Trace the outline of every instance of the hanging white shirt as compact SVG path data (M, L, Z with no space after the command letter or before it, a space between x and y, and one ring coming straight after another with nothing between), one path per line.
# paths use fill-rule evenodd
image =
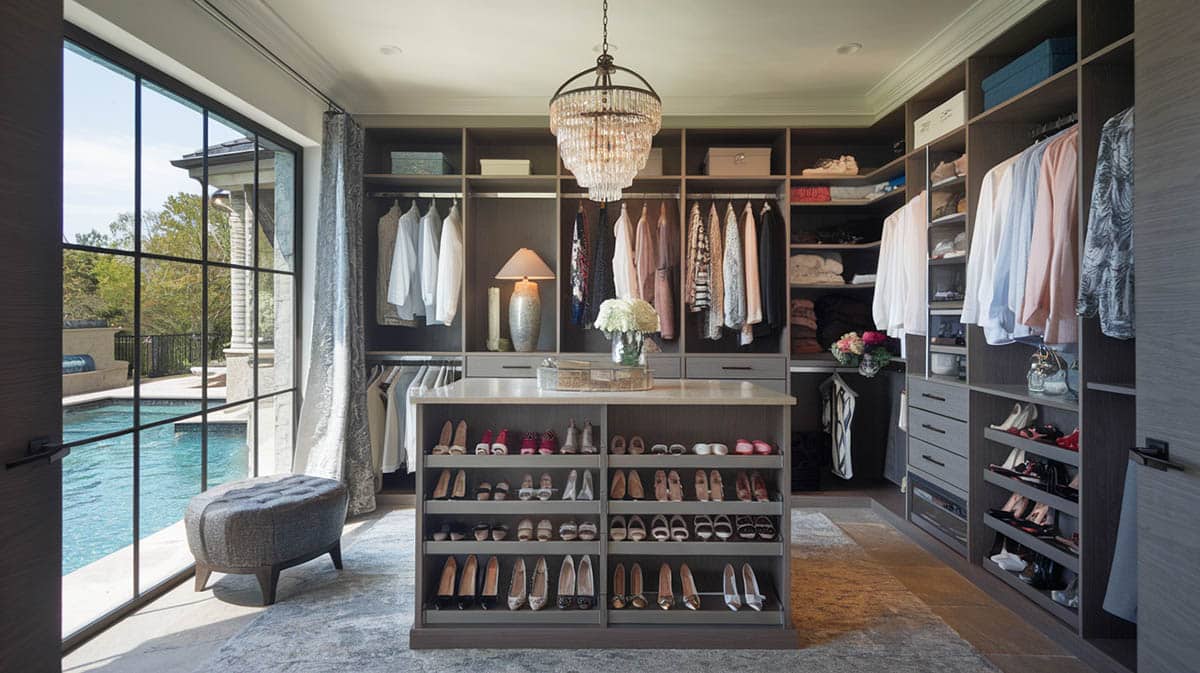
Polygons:
M1015 156L996 165L985 174L981 184L974 228L972 232L972 241L966 269L966 279L961 322L965 324L978 324L981 304L980 297L981 288L992 286L995 263L1001 228L1001 217L1007 209L1010 193L1001 192L1001 184L1017 156ZM1011 189L1011 180L1007 184Z
M901 266L901 237L908 206L902 206L883 221L880 251L876 274L877 279L872 308L872 313L876 328L894 338L903 338L903 322L900 318L903 314L903 304L905 275Z
M995 298L997 265L999 250L1006 227L1012 223L1014 175L1013 169L1017 156L1006 160L1008 164L999 179L994 197L993 214L983 265L980 270L979 286L977 291L976 324L983 328L985 340L989 345L1004 345L1012 343L1012 334L989 310ZM969 264L974 262L969 258Z
M640 288L637 281L636 266L634 260L634 245L632 224L628 216L626 204L622 203L620 215L614 226L616 240L612 265L616 297L622 299L641 299Z
M442 225L436 284L436 304L435 321L450 326L454 321L459 303L464 263L460 215L456 203L451 208Z
M435 317L436 309L436 293L438 269L438 261L442 220L435 203L431 203L430 207L421 221L420 256L420 280L421 296L428 325L438 324Z
M906 334L923 335L927 334L928 309L927 278L928 248L928 225L927 194L923 190L919 195L910 201L906 208L905 226L901 251L905 282L903 318L903 330Z
M403 320L411 320L417 316L424 315L424 306L420 296L419 276L420 260L418 254L420 213L415 200L409 210L399 218L398 222L387 294L387 301L395 306L399 318Z

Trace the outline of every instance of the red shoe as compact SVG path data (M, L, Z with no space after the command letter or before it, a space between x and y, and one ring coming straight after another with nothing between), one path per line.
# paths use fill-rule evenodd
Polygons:
M491 444L491 453L495 455L506 455L509 451L509 429L502 429L496 438Z
M537 441L537 435L534 433L527 433L529 432L523 434L520 449L520 455L533 455L536 453Z
M553 430L548 430L542 434L538 449L538 453L544 455L550 455L558 452L558 442L557 437Z
M475 455L486 455L490 454L492 450L493 434L492 430L488 429L484 433L481 438L480 442L475 446Z
M734 453L738 455L752 455L754 452L753 444L748 440L738 438L735 444Z
M754 452L760 455L769 455L773 453L773 448L771 444L761 440L754 440L753 444Z
M1080 429L1076 428L1069 434L1056 440L1056 445L1061 448L1074 451L1079 451Z

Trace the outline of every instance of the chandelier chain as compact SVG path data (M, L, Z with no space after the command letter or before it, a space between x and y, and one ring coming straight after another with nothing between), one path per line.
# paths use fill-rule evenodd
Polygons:
M603 21L602 19L603 30L602 53L607 54L609 45L608 42L608 15L607 17L608 4L608 0L603 0Z

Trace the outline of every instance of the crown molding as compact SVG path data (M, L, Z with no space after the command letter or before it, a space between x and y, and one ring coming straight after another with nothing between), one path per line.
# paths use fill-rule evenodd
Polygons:
M952 68L962 63L971 55L1049 0L978 0L875 85L866 92L864 104L874 112L877 120L897 108Z

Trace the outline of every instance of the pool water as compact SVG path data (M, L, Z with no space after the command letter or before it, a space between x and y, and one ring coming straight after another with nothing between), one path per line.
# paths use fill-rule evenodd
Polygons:
M63 556L62 571L65 575L133 543L133 433L128 434L75 447L63 462ZM180 426L178 433L174 422L140 432L140 538L144 538L181 520L189 498L201 491L201 434L199 425ZM248 451L244 424L210 425L208 436L208 485L215 485L248 476ZM66 443L128 428L132 421L133 401L112 401L102 405L63 409L63 438ZM200 411L200 401L169 402L142 400L141 422L145 424Z

